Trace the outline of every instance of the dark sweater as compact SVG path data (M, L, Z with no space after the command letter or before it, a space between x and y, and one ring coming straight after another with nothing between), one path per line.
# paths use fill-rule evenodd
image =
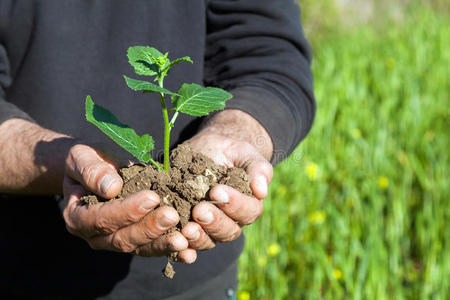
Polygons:
M95 0L64 1L44 0L0 0L0 123L10 118L25 118L50 129L80 138L89 143L108 142L108 138L84 119L84 99L89 93L97 103L108 108L140 134L149 132L156 141L155 159L163 146L162 121L159 101L130 90L123 81L122 74L138 79L126 59L126 49L133 45L150 45L169 53L170 58L189 55L195 63L175 66L164 84L174 91L184 82L219 86L232 92L234 97L226 107L240 109L254 116L269 132L275 147L274 164L290 153L311 128L315 108L310 67L310 53L300 25L299 9L293 0L166 0L162 1L142 0L128 1ZM63 299L76 298L89 299L112 292L117 298L126 294L128 299L154 299L179 293L220 273L238 258L243 246L243 237L233 242L218 245L213 250L201 252L194 265L175 264L177 273L174 280L163 279L160 273L167 258L143 258L130 255L91 250L84 241L67 233L55 197L23 197L3 195L0 213L0 292L46 298L53 296ZM199 119L182 114L172 132L172 146L195 134Z

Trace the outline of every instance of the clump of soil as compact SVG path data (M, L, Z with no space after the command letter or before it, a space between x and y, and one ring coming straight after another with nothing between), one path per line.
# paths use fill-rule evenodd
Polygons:
M249 195L253 195L250 186L250 178L242 168L228 168L216 164L209 158L199 153L195 152L187 145L179 145L176 149L172 150L170 158L171 166L170 174L158 169L152 165L145 166L137 165L120 169L119 173L123 179L124 183L122 191L117 197L111 200L120 200L139 191L149 189L156 192L160 197L161 201L160 206L170 206L175 208L180 216L180 221L178 225L170 229L167 233L180 230L192 219L191 212L194 206L201 201L211 201L208 191L217 184L224 184L232 187L244 194ZM82 200L90 206L94 205L100 201L108 201L93 195L82 197ZM175 272L169 261L163 272L167 278L173 278ZM168 257L176 261L176 252Z

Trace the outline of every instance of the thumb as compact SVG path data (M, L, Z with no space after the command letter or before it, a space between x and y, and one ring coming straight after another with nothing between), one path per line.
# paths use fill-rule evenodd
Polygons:
M66 162L66 174L71 178L79 182L88 190L105 199L110 199L118 195L122 188L123 182L121 178L118 174L114 166L102 159L94 149L88 146L80 144L77 144L70 149Z
M251 179L250 186L255 197L259 199L262 199L268 196L268 186L272 179L273 173L273 168L271 164L261 155L260 157L255 157L247 163L246 171L249 175Z
M272 179L273 175L273 167L261 153L256 150L253 146L247 143L241 143L226 149L226 156L232 160L234 166L244 168L251 179L250 186L255 197L259 199L262 199L266 197L268 193L268 186Z

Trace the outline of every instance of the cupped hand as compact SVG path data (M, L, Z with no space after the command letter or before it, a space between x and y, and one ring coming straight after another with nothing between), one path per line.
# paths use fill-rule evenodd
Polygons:
M123 200L118 200L100 203L90 207L81 203L79 199L90 191L103 198L110 199L119 194L123 184L122 180L113 164L104 160L93 148L79 143L70 149L66 162L66 170L64 180L64 194L65 208L63 213L67 229L70 233L87 241L91 248L135 254L141 256L159 256L166 255L172 252L179 252L178 259L191 264L196 258L196 251L188 248L188 240L179 232L164 234L179 222L179 216L175 209L168 207L158 207L160 200L157 194L151 191L142 191L132 195Z
M262 199L266 197L268 192L268 186L272 179L273 173L273 167L254 146L246 142L216 133L200 133L188 141L193 150L200 152L214 160L218 164L228 167L243 167L251 179L250 186L254 197L247 196L228 186L222 185L215 186L210 192L210 198L214 201L227 204L220 204L214 205L204 201L194 207L192 215L195 222L189 222L181 231L189 242L189 247L198 250L204 250L213 248L216 242L227 242L236 239L241 233L242 226L251 224L263 213L263 204Z

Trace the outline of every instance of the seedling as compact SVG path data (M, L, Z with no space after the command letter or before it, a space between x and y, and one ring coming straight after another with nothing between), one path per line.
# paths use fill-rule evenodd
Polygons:
M163 84L172 67L182 62L193 63L191 59L187 56L170 61L167 53L163 54L153 47L145 46L134 46L129 48L127 53L128 59L136 74L146 76L151 76L158 85L151 82L134 79L124 76L126 83L131 90L147 93L158 93L164 121L164 160L163 168L151 158L150 152L154 147L154 139L148 134L139 136L133 129L119 121L115 115L108 110L94 103L90 96L86 96L86 119L95 125L104 133L143 163L151 162L159 169L164 169L168 174L170 169L169 160L170 133L179 114L184 113L194 116L206 116L212 111L224 109L226 101L232 98L231 94L219 88L211 87L203 87L195 83L183 84L176 93L165 89ZM170 96L173 108L169 109L166 105L166 95Z

